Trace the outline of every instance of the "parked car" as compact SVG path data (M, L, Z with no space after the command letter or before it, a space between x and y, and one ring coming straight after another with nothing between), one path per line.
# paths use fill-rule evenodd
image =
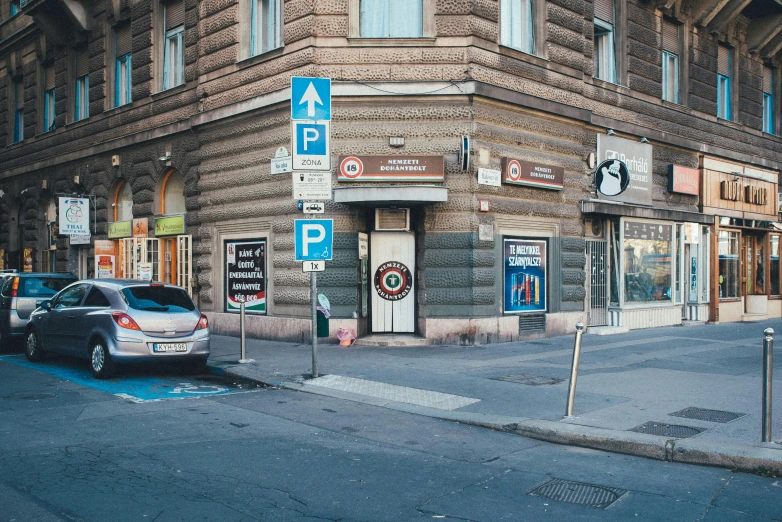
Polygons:
M78 279L70 273L25 273L5 272L0 277L0 343L6 346L16 340L22 340L31 314L41 301L52 297L65 287Z
M48 351L89 358L91 371L96 378L105 379L113 375L118 363L173 362L182 370L189 373L199 373L204 370L210 351L210 336L207 317L199 312L185 289L174 285L136 280L112 279L81 280L68 286L51 299L43 301L38 309L33 312L26 330L25 344L26 354L31 361L41 360Z

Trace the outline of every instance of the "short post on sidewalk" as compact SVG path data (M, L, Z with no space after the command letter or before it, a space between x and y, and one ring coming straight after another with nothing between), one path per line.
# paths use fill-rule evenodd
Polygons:
M764 330L763 349L763 375L762 408L762 442L772 442L772 401L773 357L773 337L774 331L771 327Z
M568 394L566 410L566 417L572 417L573 415L574 403L580 356L583 331L584 327L583 323L579 322L576 326L576 331L571 372L568 388Z
M247 359L246 354L246 337L245 333L246 329L246 304L244 296L239 296L240 306L240 339L241 357L238 363L244 363L255 362L251 359Z

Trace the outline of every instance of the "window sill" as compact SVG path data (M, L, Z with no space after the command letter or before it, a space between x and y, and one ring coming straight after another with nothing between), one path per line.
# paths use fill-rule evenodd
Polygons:
M152 101L155 101L184 92L193 86L194 82L187 82L167 89L165 89L157 92L150 95Z
M782 295L769 295L768 298L770 300L782 300Z
M744 125L741 124L733 121L732 120L728 120L717 117L717 122L721 124L726 125L735 129L740 130L744 130Z
M719 298L719 302L722 303L726 303L741 302L741 298L739 297L737 298Z
M237 67L241 69L265 62L278 57L282 55L284 50L284 46L280 46L276 48L263 53L245 58L236 62Z
M661 100L663 106L677 111L686 114L693 114L693 109L684 105L677 103L664 100Z
M436 39L433 37L407 38L373 38L349 37L348 42L350 46L394 47L413 46L434 46Z
M598 87L618 93L623 94L631 94L632 91L629 88L619 84L604 80L598 78L585 76L584 78L586 82Z
M499 50L500 54L509 56L533 63L542 67L547 67L551 61L547 59L534 54L527 53L518 49L499 44Z

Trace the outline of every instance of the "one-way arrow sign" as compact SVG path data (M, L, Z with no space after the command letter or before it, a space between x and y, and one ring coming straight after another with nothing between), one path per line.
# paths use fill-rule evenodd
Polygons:
M326 121L331 120L331 78L299 77L292 77L291 82L291 120L315 120Z

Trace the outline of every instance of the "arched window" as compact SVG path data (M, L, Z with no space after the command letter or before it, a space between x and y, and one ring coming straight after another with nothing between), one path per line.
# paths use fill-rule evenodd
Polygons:
M184 180L182 174L176 170L171 170L164 178L161 187L160 210L160 214L182 214L186 212L186 207L184 193Z
M133 219L133 196L131 187L129 182L123 180L120 183L115 193L114 204L114 221L129 221Z

